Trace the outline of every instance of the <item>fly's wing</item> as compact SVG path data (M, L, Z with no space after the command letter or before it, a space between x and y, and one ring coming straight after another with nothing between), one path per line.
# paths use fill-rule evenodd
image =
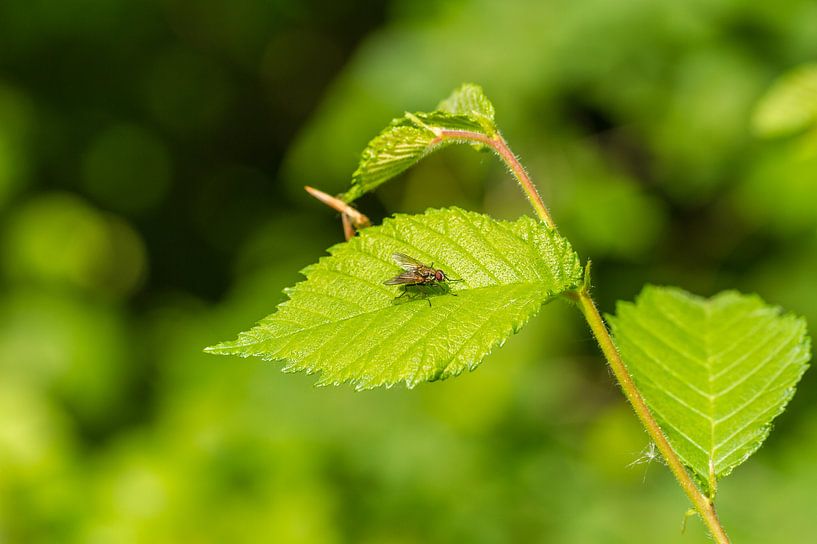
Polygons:
M411 285L418 284L423 282L423 277L414 271L413 270L404 272L384 282L384 285Z
M426 265L411 257L405 254L401 253L394 253L391 258L402 268L407 271L411 271L418 268L426 268Z

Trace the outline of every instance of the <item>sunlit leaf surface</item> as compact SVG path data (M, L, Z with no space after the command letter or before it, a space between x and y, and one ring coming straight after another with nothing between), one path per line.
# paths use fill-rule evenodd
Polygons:
M359 165L352 178L352 186L343 196L344 201L351 202L409 168L431 152L456 142L456 139L443 139L439 138L441 130L465 130L490 136L495 133L493 106L477 85L464 84L441 103L435 112L407 114L395 120L369 143L362 153Z
M500 222L480 214L453 208L429 211L421 215L399 215L380 226L365 229L356 237L329 250L332 255L303 270L307 279L288 291L290 299L279 306L276 312L236 339L207 349L211 352L289 361L285 370L322 372L320 384L351 382L361 389L404 382L410 387L421 382L445 378L476 367L485 355L519 329L546 301L577 286L583 274L577 256L566 240L547 227L526 216L514 222ZM463 280L437 289L398 298L401 288L382 284L401 271L390 256L399 251L445 271L452 278Z
M481 87L474 84L464 84L438 105L439 110L453 114L462 115L481 121L486 131L490 133L496 130L494 123L495 111L493 105L485 95Z
M807 367L810 351L805 320L791 315L782 315L779 308L765 305L759 298L728 291L709 299L702 299L675 288L646 287L634 303L619 303L616 316L609 318L616 341L625 363L672 446L705 487L711 488L716 480L728 474L758 449L770 431L772 420L781 413L794 393L794 387Z

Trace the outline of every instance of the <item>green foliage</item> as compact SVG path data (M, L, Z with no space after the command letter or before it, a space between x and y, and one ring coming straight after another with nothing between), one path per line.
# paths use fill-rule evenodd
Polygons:
M817 323L817 217L813 129L786 141L760 142L747 131L751 109L770 81L802 59L817 59L814 0L771 2L458 1L454 2L191 2L89 1L79 3L0 0L0 465L0 542L223 542L348 543L644 542L711 544L697 520L676 531L683 508L672 476L656 463L630 465L644 444L644 432L623 403L610 396L612 385L574 307L552 303L475 373L423 387L356 394L350 387L312 388L309 375L279 375L276 365L204 354L200 348L232 335L275 309L282 288L298 281L297 271L337 240L338 232L301 190L305 182L336 194L345 191L365 144L402 111L429 110L464 79L476 79L489 91L505 132L541 189L563 233L580 255L591 255L603 306L614 293L636 292L646 280L708 286L728 280ZM780 434L718 488L719 509L736 544L802 542L817 533L813 491L817 488L817 374L807 372L775 430ZM494 161L455 147L399 177L400 191L375 191L362 210L376 218L384 210L414 212L455 202L464 208L514 220L526 204ZM124 125L145 132L167 159L145 195L133 175L157 164L106 142ZM116 165L106 184L99 165Z
M307 279L288 291L289 300L279 305L279 310L233 341L208 348L207 352L288 360L287 371L323 372L319 384L354 383L359 390L403 381L410 387L425 381L441 379L474 369L485 355L523 325L548 300L579 285L582 275L579 259L566 240L551 229L526 216L514 222L496 221L484 215L453 208L429 211L420 215L398 215L378 227L367 228L354 238L330 249L331 254L303 271ZM390 256L399 251L439 268L461 282L418 297L399 297L400 289L382 284L400 271Z
M759 448L769 432L772 420L781 413L794 393L794 387L807 367L810 352L805 321L792 315L782 315L779 308L765 305L759 298L726 291L710 299L698 298L678 289L647 286L634 303L619 303L616 316L609 318L618 348L638 387L674 449L710 494L714 496L716 480L727 475Z
M464 130L480 133L489 137L495 133L493 106L477 85L465 84L440 103L436 111L428 113L406 113L403 117L394 119L380 134L370 141L362 153L360 163L352 178L352 187L341 197L349 203L409 168L431 152L456 142L456 138L441 139L441 130Z
M319 384L353 383L359 390L404 382L408 387L473 370L490 350L518 330L543 303L571 290L582 308L617 377L649 433L673 468L683 461L710 497L715 495L717 482L750 456L769 434L771 421L784 409L807 365L810 350L804 320L780 314L779 309L766 307L760 299L727 292L706 302L676 289L646 288L636 304L620 303L618 316L610 318L626 369L611 355L609 335L588 294L589 274L583 278L578 256L552 226L546 211L547 226L526 218L503 224L485 216L454 208L429 211L419 216L401 215L329 250L331 255L303 271L308 279L287 292L291 298L253 329L240 334L237 340L208 348L208 352L288 361L285 371L322 372ZM369 143L345 200L352 200L412 165L438 146L457 141L491 145L497 133L493 107L478 87L465 84L431 113L406 114ZM423 262L443 268L464 284L454 287L448 282L398 287L399 297L387 282L395 273L394 259L400 253L411 254ZM708 504L701 502L686 474L672 470L718 542L726 541L726 535ZM511 168L530 196L536 191ZM655 425L660 426L671 444L667 447ZM642 407L642 395L653 415Z
M758 135L769 138L789 135L814 127L817 122L817 64L807 64L799 67L783 75L766 93L758 104L753 117L754 130Z
M487 134L495 133L496 129L494 122L495 113L493 104L488 99L480 86L470 83L466 83L456 90L447 98L440 102L437 109L446 112L456 115L463 115L480 123Z

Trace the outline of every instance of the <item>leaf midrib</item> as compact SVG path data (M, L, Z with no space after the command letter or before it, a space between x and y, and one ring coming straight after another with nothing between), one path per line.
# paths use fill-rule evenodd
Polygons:
M708 413L681 403L687 409L704 417L710 428L710 443L705 448L672 424L669 424L692 445L707 455L709 476L711 480L717 477L718 467L745 443L738 443L728 452L717 457L716 453L742 432L763 416L763 412L743 424L728 436L716 442L716 427L725 420L735 416L761 396L769 392L771 384L789 367L783 364L770 382L752 396L750 400L745 402L725 416L715 419L717 401L730 391L733 387L714 392L714 382L725 370L719 370L717 376L713 368L721 352L714 352L711 322L715 301L708 301L702 307L705 314L705 329L703 334L697 334L684 327L685 332L702 340L705 357L702 362L707 370L707 394L703 395L709 405ZM797 338L799 331L794 331L786 341L777 346L773 353L769 354L758 365L753 365L747 376L755 374L767 366L769 362L791 346L791 342ZM775 342L774 337L770 337L740 357L741 362L748 359L759 349ZM679 328L681 324L675 315L670 312L662 311L663 315ZM756 332L763 324L752 327L751 332ZM728 366L727 371L735 366L734 363ZM686 354L691 360L696 359ZM654 360L658 359L649 355ZM663 417L666 424L667 419Z
M345 317L301 328L301 329L276 336L273 337L276 339L282 339L310 331L310 332L325 326L333 326L359 317L377 313L395 307L390 305L367 311L363 311L359 313ZM531 282L516 282L506 283L499 285L492 285L469 289L456 290L457 295L476 292L510 287L546 285L546 281L533 281ZM207 348L208 351L216 352L224 350L233 350L246 347L253 346L269 341L269 338L250 342L231 342L228 347L222 348L215 346L211 348ZM543 302L553 296L554 289L545 289L546 296L542 298ZM293 309L301 310L301 307L293 307ZM449 294L437 295L440 296L446 296Z

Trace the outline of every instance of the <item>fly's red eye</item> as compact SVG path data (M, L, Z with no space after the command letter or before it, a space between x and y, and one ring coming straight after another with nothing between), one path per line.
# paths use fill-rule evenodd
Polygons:
M443 281L445 278L445 276L442 270L437 270L435 273L435 277L437 282Z

